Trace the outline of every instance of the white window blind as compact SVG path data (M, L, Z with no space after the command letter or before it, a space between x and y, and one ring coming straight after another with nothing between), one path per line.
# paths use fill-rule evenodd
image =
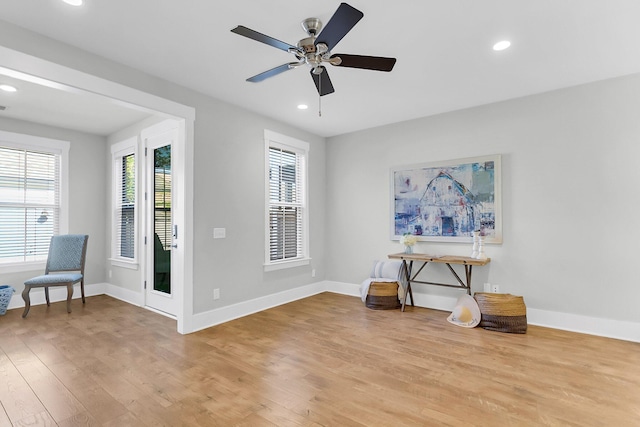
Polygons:
M270 271L301 266L310 264L309 252L308 187L307 169L309 150L309 143L267 130L265 130L265 260L264 267L265 271Z
M0 264L6 264L46 260L51 236L60 233L61 201L61 155L33 150L0 146Z
M136 192L135 181L135 155L131 153L118 158L119 178L116 183L118 186L118 193L116 197L115 211L114 215L116 227L115 240L116 240L117 256L124 258L135 259L135 196Z
M136 150L138 142L137 136L116 143L111 146L112 160L112 214L111 247L111 261L116 265L127 268L137 268L137 239L138 217L137 194L137 178L138 158Z
M303 211L304 207L303 200L304 156L298 153L279 148L269 147L269 260L273 261L298 258L303 257Z

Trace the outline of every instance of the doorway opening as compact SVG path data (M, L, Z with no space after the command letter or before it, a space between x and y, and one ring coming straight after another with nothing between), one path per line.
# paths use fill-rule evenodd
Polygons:
M8 48L0 45L0 75L6 76L37 84L70 95L77 95L99 99L105 102L139 111L144 111L164 117L173 119L177 124L177 137L172 146L172 194L171 217L173 223L180 231L178 238L172 237L173 246L179 243L178 247L171 247L171 282L176 300L177 311L176 315L178 332L187 333L192 331L193 305L193 252L193 166L195 109L191 107L108 80ZM175 282L182 284L175 290Z

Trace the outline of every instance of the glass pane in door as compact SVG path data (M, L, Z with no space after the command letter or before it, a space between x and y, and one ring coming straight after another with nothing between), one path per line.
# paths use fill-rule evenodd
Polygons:
M168 145L154 149L154 188L153 192L154 224L154 282L153 289L157 291L169 294L171 293L171 258L172 236L171 199L171 146Z

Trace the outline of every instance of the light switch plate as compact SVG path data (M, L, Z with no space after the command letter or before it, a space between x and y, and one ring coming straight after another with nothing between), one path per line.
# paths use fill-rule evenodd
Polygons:
M226 238L226 228L214 228L213 231L213 238L215 239L222 238Z

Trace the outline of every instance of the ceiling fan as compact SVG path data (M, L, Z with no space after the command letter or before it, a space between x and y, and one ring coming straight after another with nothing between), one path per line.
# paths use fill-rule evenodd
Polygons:
M293 54L298 61L284 64L246 79L250 82L259 82L289 70L306 64L311 69L310 73L320 96L333 93L334 89L324 64L328 63L335 66L375 70L390 72L393 68L397 59L393 58L342 54L332 54L331 51L338 43L359 21L365 14L346 3L341 3L339 7L321 32L322 22L317 18L307 18L301 24L308 36L302 39L294 46L258 32L243 26L238 26L230 31L235 33L266 44Z

